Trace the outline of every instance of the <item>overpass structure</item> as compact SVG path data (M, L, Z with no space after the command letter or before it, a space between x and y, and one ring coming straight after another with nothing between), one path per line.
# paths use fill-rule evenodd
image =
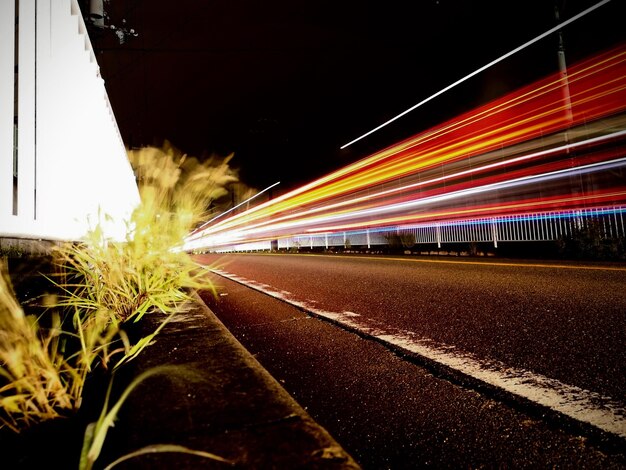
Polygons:
M559 72L378 152L342 169L248 210L223 217L191 234L187 240L187 249L195 250L230 251L301 247L367 246L384 245L397 238L408 240L408 244L436 244L476 242L545 241L567 237L592 225L605 238L625 237L626 228L626 44L614 49L600 53L570 67L567 74Z
M115 238L124 237L125 221L139 201L138 190L85 26L77 0L3 0L0 4L0 239L77 240L102 218L108 236Z

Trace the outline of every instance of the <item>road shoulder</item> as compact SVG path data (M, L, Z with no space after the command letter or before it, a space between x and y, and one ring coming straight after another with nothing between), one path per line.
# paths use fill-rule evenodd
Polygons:
M107 448L107 459L150 445L161 443L174 444L215 454L234 462L235 467L256 468L294 468L355 469L360 467L329 434L307 414L304 410L232 335L197 295L196 301L174 318L136 361L132 368L134 376L150 368L167 364L175 366L174 373L160 374L149 379L132 393L124 406ZM222 468L226 465L197 457L180 454L159 454L139 457L122 464L117 468L174 468L178 470L204 468ZM156 320L146 318L146 328L154 327Z

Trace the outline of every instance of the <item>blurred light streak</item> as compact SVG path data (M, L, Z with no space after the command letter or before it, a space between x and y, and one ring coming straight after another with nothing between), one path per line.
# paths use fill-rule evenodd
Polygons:
M247 224L247 230L272 223L275 227L277 222L297 218L304 224L309 223L304 217L320 212L328 212L333 209L350 205L355 205L359 203L390 195L409 191L409 190L430 185L434 183L457 179L470 174L474 175L485 171L539 157L557 153L600 142L613 140L618 137L626 136L626 131L620 131L615 133L590 139L583 141L546 150L500 162L495 163L424 181L386 190L340 202L333 203L287 215L273 217L270 221L266 221L256 224ZM432 200L422 198L415 204L429 204ZM391 206L382 206L381 210L387 209L391 210ZM352 216L358 216L359 212L351 211ZM528 181L528 178L518 180L522 183ZM505 189L505 187L491 186L496 189ZM484 190L493 190L485 186ZM454 195L448 192L450 199ZM467 194L459 194L464 197ZM514 187L511 183L509 187Z
M188 237L188 247L216 247L240 242L269 240L301 234L381 227L425 221L459 220L464 217L514 215L541 210L588 208L590 204L621 204L625 203L626 142L626 44L571 66L569 76L571 119L564 106L559 75L555 74L381 151L274 199L214 223L208 224Z
M561 23L531 40L483 66L451 84L406 110L364 134L341 146L340 149L343 149L370 135L393 122L426 103L446 92L463 82L482 72L492 66L509 57L540 40L556 32L575 21L600 7L609 2L611 0L603 0L569 19Z
M236 205L230 209L219 214L203 224L199 227L194 232L201 229L212 222L221 217L227 214L240 207L244 204L249 202L274 187L281 183L277 182L257 193L251 197L247 199Z
M269 231L278 232L295 229L302 230L306 233L317 232L330 232L357 227L354 223L349 225L327 225L309 230L305 227L321 223L326 224L353 219L357 220L381 214L388 214L385 218L370 220L367 224L377 226L397 223L398 218L389 214L409 211L421 206L425 206L493 191L509 189L530 183L545 183L560 178L582 175L596 171L605 170L622 167L626 167L626 157L612 161L592 164L571 169L561 170L546 174L529 176L503 182L490 184L423 198L416 200L379 206L365 207L358 210L347 211L306 218L302 217L290 223L272 223L268 226L252 227L247 227L239 233L238 237L244 235L255 236ZM418 216L408 215L401 220L411 221L413 217L425 218L424 213ZM445 214L453 216L467 211L457 213L450 211ZM535 211L540 201L533 202L533 207ZM435 213L430 215L435 218Z

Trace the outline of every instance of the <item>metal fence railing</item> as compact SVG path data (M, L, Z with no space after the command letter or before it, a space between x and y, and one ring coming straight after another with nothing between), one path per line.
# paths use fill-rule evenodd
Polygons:
M572 211L560 211L446 222L428 223L416 225L359 230L328 234L302 235L278 239L278 249L302 248L369 247L387 245L394 240L404 241L408 245L437 244L438 248L450 243L493 243L496 248L499 242L530 242L553 241L573 237L584 230L594 230L599 238L626 238L626 207L617 207L595 208ZM224 251L238 251L270 249L270 241L265 241L228 247L224 247Z

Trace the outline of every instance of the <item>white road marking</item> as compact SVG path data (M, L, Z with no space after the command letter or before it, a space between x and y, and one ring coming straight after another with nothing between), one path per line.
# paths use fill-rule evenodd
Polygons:
M481 358L459 350L453 346L418 337L411 332L376 324L367 325L356 320L360 315L353 312L331 312L314 307L310 302L297 300L269 286L217 269L209 269L214 273L288 303L320 317L326 318L349 328L375 338L381 342L441 364L460 373L545 407L581 422L589 424L606 432L626 439L626 408L624 404L610 397L561 382L555 379L520 368L512 368L499 361Z

